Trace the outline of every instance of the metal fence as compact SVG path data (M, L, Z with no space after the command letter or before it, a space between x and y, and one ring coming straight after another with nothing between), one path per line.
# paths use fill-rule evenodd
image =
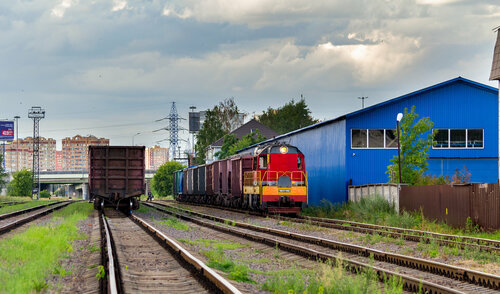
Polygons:
M486 229L500 229L500 188L498 183L489 183L487 184L449 185L419 186L405 186L401 187L399 203L400 207L400 211L404 210L409 211L422 211L426 218L440 220L445 222L454 227L461 227L465 226L468 216L476 224Z

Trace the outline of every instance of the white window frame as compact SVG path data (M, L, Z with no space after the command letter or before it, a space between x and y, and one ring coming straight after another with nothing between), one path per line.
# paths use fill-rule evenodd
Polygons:
M351 128L350 131L350 135L351 149L357 149L361 150L368 149L372 150L383 149L397 149L397 147L387 147L386 134L386 133L388 129L384 128L362 129L364 128ZM369 134L370 130L384 130L383 135L384 147L369 147ZM366 147L353 147L352 134L353 129L354 130L365 130L366 132Z
M438 147L432 146L433 151L434 150L451 150L449 149L458 150L468 149L473 150L479 150L484 149L485 145L485 143L484 128L437 128L432 130L433 132L436 130L448 130L448 147ZM481 130L482 132L483 146L481 147L468 147L468 136L469 130ZM465 130L465 147L451 147L451 130Z

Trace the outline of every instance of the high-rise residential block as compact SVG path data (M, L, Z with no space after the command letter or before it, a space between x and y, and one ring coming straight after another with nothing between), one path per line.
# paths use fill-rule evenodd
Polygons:
M33 152L33 137L26 137L28 138L15 140L11 143L5 146L5 167L7 171L14 172L23 168L31 170L33 162L32 160ZM41 171L52 171L56 170L56 139L40 137L40 145L39 162ZM19 167L17 164L19 161Z
M147 147L146 150L146 169L151 170L156 170L163 164L169 160L169 148L164 148L159 146L155 146L153 147Z
M99 138L90 135L85 137L78 135L71 138L69 137L62 139L62 169L66 171L88 171L88 145L109 146L109 139L103 138Z

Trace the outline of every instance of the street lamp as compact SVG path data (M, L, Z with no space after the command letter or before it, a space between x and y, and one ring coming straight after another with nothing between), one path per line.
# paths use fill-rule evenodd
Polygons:
M19 146L18 129L18 120L20 117L21 116L16 116L14 117L16 124L16 145L17 143L16 150L16 173L19 169L19 158L18 154L19 150Z
M400 185L402 183L401 168L401 157L400 152L401 154L400 141L400 136L399 123L402 119L403 118L403 114L402 113L398 113L397 116L397 129L398 147L398 163L399 177L399 181Z
M137 133L132 136L132 146L136 146L134 144L135 135L136 136L140 134L142 133L140 132Z

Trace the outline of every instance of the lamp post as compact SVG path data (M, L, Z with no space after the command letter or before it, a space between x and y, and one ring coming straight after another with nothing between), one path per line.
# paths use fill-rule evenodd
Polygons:
M19 158L18 154L19 150L19 146L18 129L18 120L20 117L21 116L16 116L14 117L16 124L16 146L16 173L19 169Z
M137 133L132 136L132 146L136 146L134 144L135 135L136 136L140 134L142 133L140 132Z
M399 177L399 181L400 185L402 183L401 168L401 158L400 137L399 122L402 120L403 116L403 114L402 113L398 113L397 116L397 129L398 147L398 163Z

